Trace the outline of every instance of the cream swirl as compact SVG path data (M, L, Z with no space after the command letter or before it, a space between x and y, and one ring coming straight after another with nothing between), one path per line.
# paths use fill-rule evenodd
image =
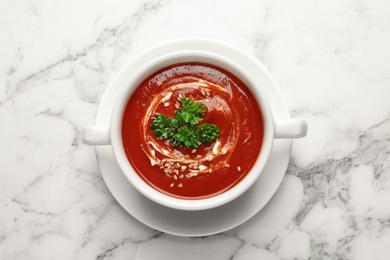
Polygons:
M225 167L229 167L229 160L238 142L240 121L237 111L228 105L232 97L228 89L204 80L200 80L195 82L189 82L176 84L169 87L155 96L142 119L141 124L144 143L140 146L150 160L152 166L159 166L168 176L181 177L185 176L188 178L204 173L210 173ZM166 144L170 141L159 141L155 137L148 134L150 127L151 118L157 114L158 107L173 107L178 110L180 106L179 98L190 96L198 101L203 103L207 108L207 113L214 114L219 114L225 123L225 127L222 131L224 134L206 148L189 150L178 149ZM197 93L194 98L193 93Z

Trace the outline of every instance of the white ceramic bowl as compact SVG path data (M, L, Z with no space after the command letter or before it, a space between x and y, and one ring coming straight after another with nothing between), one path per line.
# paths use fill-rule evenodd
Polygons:
M211 52L189 50L169 53L154 60L151 60L150 63L129 75L128 81L121 88L120 94L118 95L112 112L110 125L105 127L88 126L83 129L82 138L85 144L94 145L106 145L111 144L115 157L123 173L129 181L137 190L148 198L162 205L173 208L183 210L203 210L213 208L225 204L241 195L253 185L263 170L270 156L274 138L298 138L306 135L307 129L307 124L304 120L296 119L290 119L278 120L274 118L267 97L264 93L259 85L254 81L254 76L241 69L240 64L236 61ZM131 95L144 79L158 70L170 65L185 62L199 62L211 64L224 69L230 72L239 78L251 91L257 101L263 116L264 133L262 146L256 162L250 171L243 180L230 189L218 195L212 197L201 199L183 199L172 197L161 192L148 185L134 170L128 160L125 153L122 140L122 122L124 110Z

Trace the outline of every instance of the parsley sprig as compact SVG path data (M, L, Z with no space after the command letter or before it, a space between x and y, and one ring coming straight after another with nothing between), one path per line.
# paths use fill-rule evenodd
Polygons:
M157 115L152 118L151 128L153 133L157 138L159 140L169 140L171 145L174 147L197 148L203 143L212 142L219 136L220 132L219 128L213 124L206 123L198 125L204 118L206 111L206 106L199 102L194 102L189 98L181 98L182 108L174 112L175 116L171 118L169 116L162 114Z

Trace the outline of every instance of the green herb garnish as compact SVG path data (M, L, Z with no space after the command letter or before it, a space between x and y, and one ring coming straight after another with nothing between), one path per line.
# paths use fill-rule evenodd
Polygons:
M194 102L189 98L181 98L180 100L183 106L181 109L175 111L175 117L171 118L166 115L160 114L153 117L151 127L153 134L156 136L158 140L169 140L171 145L174 147L197 148L203 143L213 142L219 135L220 131L216 125L207 123L198 125L204 118L206 111L206 106L199 102Z

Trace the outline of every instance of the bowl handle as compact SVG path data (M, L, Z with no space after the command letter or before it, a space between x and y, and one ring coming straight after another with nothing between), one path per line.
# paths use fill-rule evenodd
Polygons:
M300 138L306 136L308 128L308 125L306 120L300 119L277 119L279 120L275 120L275 138L279 139L286 138Z
M110 136L109 127L99 126L87 126L82 129L81 136L81 140L84 144L89 145L107 145L111 144Z

